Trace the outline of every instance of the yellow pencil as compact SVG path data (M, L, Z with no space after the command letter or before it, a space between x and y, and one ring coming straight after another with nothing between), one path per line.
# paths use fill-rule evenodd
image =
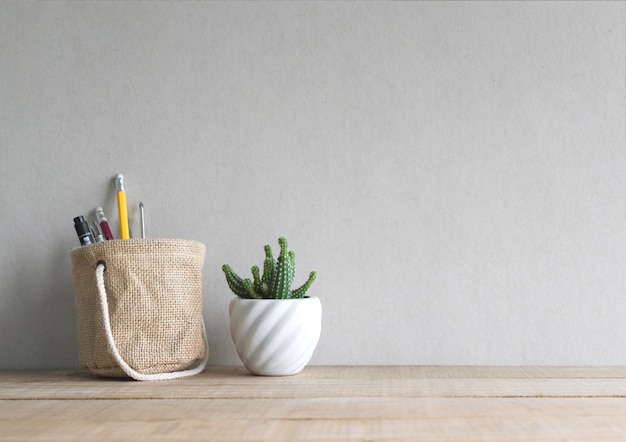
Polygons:
M126 240L130 238L129 232L128 217L126 199L125 189L124 184L124 178L123 174L118 174L115 179L116 183L118 209L120 228L120 239Z

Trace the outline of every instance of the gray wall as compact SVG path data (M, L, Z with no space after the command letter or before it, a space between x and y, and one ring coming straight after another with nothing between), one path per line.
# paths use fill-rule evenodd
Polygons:
M210 338L211 364L239 364L228 333L227 305L232 296L219 269L225 262L242 272L263 259L263 245L286 235L299 260L298 283L314 268L320 274L310 293L322 299L324 314L322 338L311 364L626 364L625 2L306 3L134 2L11 2L0 2L0 368L47 368L76 366L77 340L69 251L78 245L71 218L102 205L117 228L113 176L124 172L135 231L138 201L145 202L148 236L196 239L208 245L204 275L204 312Z

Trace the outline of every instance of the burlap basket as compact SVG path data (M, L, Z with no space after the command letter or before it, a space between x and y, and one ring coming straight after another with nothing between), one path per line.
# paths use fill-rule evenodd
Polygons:
M79 347L79 365L100 376L117 377L129 377L139 380L153 380L170 379L197 374L203 370L208 360L208 347L202 315L202 268L204 263L205 245L195 241L171 239L131 239L105 241L73 249L71 253L74 291L78 317Z

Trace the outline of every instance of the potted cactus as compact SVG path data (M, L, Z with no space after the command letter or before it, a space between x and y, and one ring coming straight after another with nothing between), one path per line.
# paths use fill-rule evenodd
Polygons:
M293 251L289 251L286 239L281 237L278 241L280 246L280 254L275 261L270 246L265 245L265 257L262 275L258 266L252 266L252 278L241 279L226 263L222 268L225 274L228 285L237 297L231 300L229 307L230 323L230 332L238 354L245 367L253 374L270 376L293 375L301 372L311 358L319 340L321 329L321 304L319 298L304 296L316 277L316 272L312 271L304 284L293 290L291 286L295 275L295 255Z

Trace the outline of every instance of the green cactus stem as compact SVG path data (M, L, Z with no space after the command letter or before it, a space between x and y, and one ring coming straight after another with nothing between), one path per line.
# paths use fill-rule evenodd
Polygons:
M306 293L309 288L314 281L316 277L316 272L312 271L309 276L308 280L300 287L292 291L290 297L293 299L303 298L305 293Z
M274 284L275 284L273 292L275 295L275 299L289 299L291 285L293 278L292 265L292 261L289 254L287 241L283 237L279 238L280 254L277 260L276 273L274 280Z
M261 281L262 292L265 297L269 297L273 279L274 278L275 264L273 257L271 246L267 245L264 247L265 251L266 257L264 261L263 274Z
M249 298L254 299L260 299L261 297L254 289L252 281L248 278L244 279L244 285Z
M247 293L244 282L237 274L233 272L229 265L224 264L222 268L226 276L227 282L232 291L240 297L245 298L249 298L249 295Z
M261 293L261 279L258 266L253 266L251 269L253 276L253 287L255 292L257 293Z
M263 272L261 276L259 267L252 266L252 278L241 279L226 263L222 268L225 274L228 285L237 296L248 299L290 299L303 298L316 277L316 272L312 271L304 284L295 290L290 289L295 276L295 253L288 250L288 244L285 238L281 237L278 241L280 246L280 254L275 262L270 245L265 245L265 258L263 266Z

